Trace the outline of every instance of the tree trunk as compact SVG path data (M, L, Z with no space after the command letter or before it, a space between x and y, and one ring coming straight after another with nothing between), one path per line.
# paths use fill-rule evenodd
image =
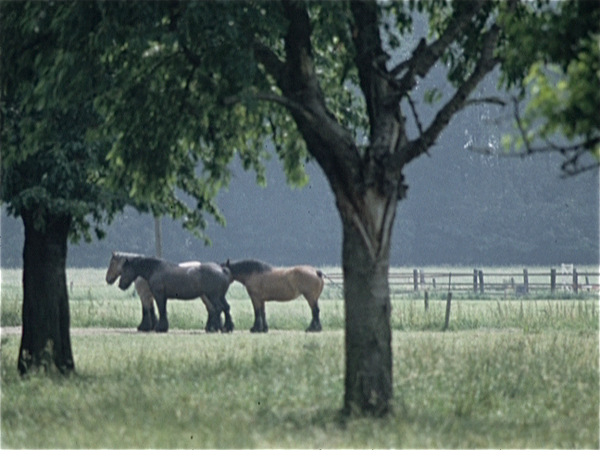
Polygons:
M343 230L343 261L345 309L345 341L346 365L344 413L349 414L356 413L382 416L390 412L393 392L392 381L391 317L391 306L388 279L391 232L396 205L395 197L378 228L378 233L365 234L356 218L350 219L342 214ZM361 209L361 223L369 222L375 223L371 209Z
M36 215L34 211L24 211L21 215L24 223L25 231L25 238L23 254L23 288L22 337L18 360L18 369L22 376L38 366L46 371L56 368L61 374L75 370L70 339L70 321L66 273L67 240L71 222L71 217L67 215L46 215L42 227L36 228Z

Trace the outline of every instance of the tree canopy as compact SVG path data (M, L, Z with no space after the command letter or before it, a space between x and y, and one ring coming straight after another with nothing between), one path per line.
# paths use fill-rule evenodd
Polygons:
M508 88L516 87L519 91L515 98L515 123L517 147L527 154L543 152L556 152L565 156L562 168L566 176L597 168L600 160L600 117L597 112L600 104L600 9L596 2L526 2L518 4L514 13L504 19L504 27L507 38L503 50L502 72L501 84ZM519 113L518 102L525 102L524 113ZM506 144L511 145L513 140L507 139Z
M96 229L127 201L147 210L182 218L189 229L199 229L206 224L202 210L223 221L213 197L228 182L228 164L238 152L246 169L255 169L258 183L264 182L265 139L273 140L290 182L301 185L307 180L301 166L308 153L268 65L285 53L284 37L289 24L280 3L190 2L52 4L5 2L2 7L2 53L3 69L2 88L3 200L15 214L22 203L37 200L49 208L67 208L78 217L72 236L90 238L90 217ZM488 2L478 11L476 23L436 56L447 65L450 84L457 87L474 68L474 58L481 47L481 26L494 15L501 30L495 55L502 69L501 84L529 102L515 122L515 138L505 140L506 145L520 144L524 152L555 151L565 154L564 169L570 173L596 166L582 155L599 156L599 32L598 8L594 2ZM329 112L364 146L369 133L368 106L360 92L350 6L346 3L308 3L312 57ZM382 36L387 47L380 57L417 55L427 42L411 36L414 12L428 16L430 39L441 36L450 23L471 7L469 3L421 2L379 4ZM23 177L25 165L46 160L52 163L37 176ZM412 105L441 99L442 87L426 92L423 99L407 96ZM401 74L409 68L405 61L390 69L392 76ZM568 144L547 143L558 135L572 141ZM421 126L415 107L406 115ZM535 137L546 141L545 145L534 146ZM45 156L28 159L44 150Z
M93 103L101 77L95 55L87 53L87 39L94 21L94 7L89 4L63 4L6 2L1 5L3 31L1 35L2 81L2 202L7 204L9 213L19 215L25 210L35 210L36 226L43 230L47 213L72 215L71 236L75 241L81 238L91 239L90 229L93 223L98 238L102 236L101 224L107 221L125 205L125 197L105 188L100 181L106 174L107 165L105 159L110 147L110 142L94 139L86 139L86 133L101 125L102 117L94 110Z

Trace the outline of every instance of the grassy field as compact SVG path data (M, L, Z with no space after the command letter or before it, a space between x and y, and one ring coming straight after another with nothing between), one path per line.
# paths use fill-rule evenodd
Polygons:
M234 283L228 296L237 330L232 334L205 334L202 330L207 315L201 302L168 302L171 331L165 335L134 333L141 316L139 300L113 286L105 286L103 270L70 270L72 327L72 338L77 374L67 379L35 375L21 381L15 366L20 338L19 334L2 334L2 351L1 447L85 448L222 447L309 447L313 448L368 447L471 447L599 448L598 299L453 300L449 331L441 332L446 304L434 295L426 314L422 299L414 296L393 298L394 414L383 420L360 418L341 420L338 412L342 405L344 360L343 307L338 288L328 287L321 305L324 332L317 334L303 333L311 318L305 301L266 305L270 331L266 336L248 333L254 314L244 289ZM20 325L20 273L2 270L2 327ZM120 330L104 332L98 327Z

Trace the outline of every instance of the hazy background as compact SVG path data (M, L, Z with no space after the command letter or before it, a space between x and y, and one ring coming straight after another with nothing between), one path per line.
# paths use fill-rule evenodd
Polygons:
M393 237L392 265L493 265L526 264L554 265L562 263L598 264L598 173L590 172L575 178L561 179L558 159L549 155L515 159L482 156L463 149L465 138L459 127L453 127L441 137L445 145L436 147L429 156L422 157L409 166L405 172L409 189L407 198L399 204ZM314 161L305 166L311 180L302 190L287 187L279 162L274 158L267 165L267 188L256 186L253 172L245 172L237 161L232 168L234 174L229 190L219 193L218 202L227 220L226 228L211 223L206 231L214 243L210 248L182 228L180 223L163 217L163 257L174 261L195 260L210 261L254 257L276 264L339 265L341 260L341 223L327 181ZM155 252L153 216L127 209L107 229L106 239L89 244L69 245L68 266L107 266L112 250L136 252L151 255ZM1 259L3 267L20 267L22 263L23 229L20 219L8 218L3 208L1 226L2 236Z

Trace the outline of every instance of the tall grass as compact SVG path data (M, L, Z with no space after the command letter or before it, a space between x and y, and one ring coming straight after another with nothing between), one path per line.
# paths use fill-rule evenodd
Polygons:
M483 328L517 328L529 332L538 332L545 329L598 330L598 300L591 298L578 298L567 300L528 298L513 300L473 300L459 297L453 299L451 311L450 330L456 331ZM123 292L116 285L110 286L104 282L104 269L68 269L70 300L71 323L73 327L136 328L141 318L141 304L133 289ZM443 328L445 311L445 294L432 292L427 313L420 293L392 297L392 329L410 331L437 330ZM267 319L271 330L304 330L311 320L311 312L306 302L301 298L289 303L268 302L266 306ZM21 322L22 290L20 282L20 270L2 270L1 326L19 326ZM170 328L175 329L203 329L207 318L205 307L200 300L190 301L169 300L168 305ZM341 291L338 286L327 285L320 303L322 323L325 329L342 329L344 325L344 308ZM238 283L232 283L227 296L230 303L236 330L248 330L255 320L252 305L244 288Z
M242 332L226 335L197 333L90 335L72 337L78 374L67 379L35 375L22 381L16 371L17 336L2 338L2 446L7 447L96 447L117 448L268 447L321 448L362 447L537 447L598 447L598 339L596 333L554 332L527 334L517 331L479 331L444 332L396 332L393 337L394 365L394 415L384 420L361 418L343 421L338 414L343 398L343 332L334 330L312 335L299 331L272 332L264 336Z

